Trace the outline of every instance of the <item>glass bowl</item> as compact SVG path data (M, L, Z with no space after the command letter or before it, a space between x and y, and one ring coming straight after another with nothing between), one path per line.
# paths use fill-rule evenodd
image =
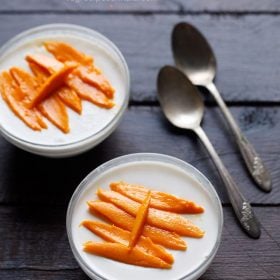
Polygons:
M221 239L223 223L223 215L221 203L214 188L207 178L195 168L189 164L173 157L160 154L132 154L113 159L103 164L91 172L79 185L73 195L69 203L66 222L68 237L73 254L81 267L88 276L92 279L113 280L117 279L128 280L132 279L137 280L151 280L155 279L168 280L177 280L182 279L189 280L199 278L205 271L212 261L218 249ZM201 228L205 230L205 235L202 239L188 238L184 238L188 246L187 251L172 251L175 261L171 270L165 270L150 268L146 268L125 264L97 256L89 254L83 251L82 246L88 240L101 240L83 227L79 226L83 219L98 219L89 213L86 202L95 198L97 198L95 193L99 187L107 189L111 181L125 181L129 183L141 184L145 186L162 191L171 193L194 201L203 206L205 210L204 214L194 215L186 215L187 218L191 220Z
M0 132L7 140L22 149L32 153L50 157L63 157L75 155L86 151L97 145L112 133L117 126L128 105L130 86L130 77L127 64L119 49L107 38L99 33L91 29L76 25L68 24L50 24L33 28L23 32L13 38L1 47L0 52L0 71L7 70L13 66L18 66L30 71L24 57L29 53L38 53L46 52L42 43L46 40L60 40L71 43L75 47L89 55L94 57L95 65L101 69L112 83L116 91L114 100L116 104L112 109L108 110L100 108L88 102L83 101L83 111L81 115L76 114L72 110L67 109L69 115L70 131L68 134L64 134L51 124L48 123L48 129L40 132L35 132L29 128L15 116L0 97L0 110L3 115L0 122Z

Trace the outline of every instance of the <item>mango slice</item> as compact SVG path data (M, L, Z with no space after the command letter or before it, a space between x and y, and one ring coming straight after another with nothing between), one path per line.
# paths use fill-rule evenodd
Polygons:
M151 191L151 196L150 207L166 211L183 214L199 214L204 212L203 207L199 206L195 202L186 200L167 193L156 191ZM143 186L130 184L123 182L114 182L110 184L110 189L126 196L127 197L142 204L149 190Z
M36 53L38 54L31 54L27 55L25 59L29 62L27 63L34 63L38 65L46 70L51 74L60 71L64 66L64 64L52 57L48 56L44 54Z
M132 229L130 241L129 239L129 247L134 247L142 233L146 220L148 214L150 201L151 199L151 193L149 190L142 204L139 208L137 212L134 224Z
M56 94L52 94L52 95L42 101L38 106L39 111L50 121L57 127L65 133L69 133L68 115L65 106L57 96ZM36 88L38 85L35 78L28 73L18 68L11 68L10 72L15 78L15 79L24 93L25 95L24 102L30 104L36 97L38 93Z
M119 243L101 242L93 242L91 241L84 244L84 251L93 254L101 256L125 263L140 266L156 268L169 269L171 268L171 264L168 263L159 258L145 252L136 247L131 249L124 245Z
M96 105L103 108L108 109L112 108L114 106L114 102L108 98L105 94L96 88L82 81L79 77L73 75L67 79L67 85L71 88L76 91L81 98L90 102L91 102Z
M62 86L64 87L59 88L56 92L61 100L70 108L79 114L81 114L82 110L82 105L80 97L79 97L75 91L71 89L67 86Z
M28 64L38 83L38 84L42 84L46 81L49 76L49 72L39 65L34 62L29 61Z
M54 94L57 94L64 103L73 110L77 112L79 114L81 114L82 108L81 100L80 98L75 91L71 89L67 86L63 86L59 88L58 88ZM49 74L44 68L37 64L33 62L29 62L29 65L32 71L40 84L43 84L49 76Z
M150 208L147 218L147 223L153 226L160 228L178 233L179 235L192 237L199 238L203 237L204 233L201 229L192 223L192 222L177 214L173 213L152 208ZM114 204L118 207L122 209L135 217L139 208L141 204L130 199L116 192L112 191L108 191L99 189L97 193L100 199Z
M94 86L98 89L102 91L107 97L111 99L114 97L114 93L115 91L113 87L112 87L110 83L101 72L93 71L89 72L85 67L79 67L77 71L80 78L85 82L90 84Z
M20 89L19 87L8 72L2 72L0 76L1 94L3 99L14 113L17 116L24 122L27 126L36 131L41 131L41 129L47 127L41 115L36 108L32 109L27 109L23 101L26 97L24 93Z
M51 96L43 100L38 106L39 109L42 114L64 133L68 133L70 129L69 127L69 123L68 114L66 110L66 108L64 104L57 95L51 95Z
M88 204L89 208L92 213L100 215L110 221L114 224L126 230L131 231L133 227L134 221L134 217L129 214L111 203L100 201L89 201ZM145 236L150 238L154 243L159 244L167 248L178 250L186 250L186 244L184 240L180 236L173 232L171 232L155 227L145 224L143 230L142 234Z
M64 42L54 41L48 41L44 42L44 45L48 51L54 55L56 59L62 62L72 61L80 64L89 68L90 69L92 69L93 65L93 58L89 56L88 56L74 48L70 45Z
M128 246L130 238L130 232L122 229L113 225L111 225L98 221L92 221L86 220L82 222L82 225L106 241L120 243L126 246ZM136 243L136 248L161 259L166 262L172 264L174 260L173 256L169 253L162 247L153 243L150 239L145 237L141 236L137 244Z
M29 106L32 107L36 106L59 88L65 84L65 81L67 77L73 70L78 65L74 64L65 64L65 66L58 71L51 75L37 91L37 95L33 98L31 100Z
M37 94L37 90L36 89L38 86L37 80L28 73L20 68L16 67L12 67L10 70L10 73L17 83L21 91L25 96L24 101L27 105L33 98L35 98Z

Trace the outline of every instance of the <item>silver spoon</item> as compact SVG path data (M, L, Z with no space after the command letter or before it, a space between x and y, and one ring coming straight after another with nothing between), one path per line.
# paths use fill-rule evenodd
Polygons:
M250 174L258 186L263 190L268 192L272 189L272 184L270 175L264 164L252 145L243 134L240 129L222 98L213 81L216 73L216 60L213 52L207 41L197 29L188 23L180 23L175 26L172 35L172 43L173 53L176 65L179 69L185 73L193 84L206 87L213 96L220 107L232 131Z
M211 156L217 168L225 186L230 200L238 220L245 231L250 237L259 238L261 233L259 224L251 206L242 194L221 160L204 131L203 130L200 125L204 111L204 105L201 97L197 89L182 72L171 66L164 66L159 73L157 83L159 100L164 113L168 120L175 126L180 128L193 130L196 133L203 143Z

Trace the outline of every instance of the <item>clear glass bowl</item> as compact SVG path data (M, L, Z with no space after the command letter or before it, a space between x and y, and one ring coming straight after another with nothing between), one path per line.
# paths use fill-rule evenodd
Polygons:
M80 266L91 279L100 279L105 280L117 279L128 280L132 279L137 280L151 280L155 279L168 280L175 280L184 279L186 280L197 279L204 273L212 261L218 249L221 239L223 223L223 213L221 203L217 194L214 188L207 178L195 168L189 164L173 157L161 154L143 153L132 154L116 158L103 164L91 172L79 185L75 191L69 203L66 221L68 239L73 253ZM144 185L191 199L197 202L205 208L205 213L198 215L185 215L190 219L206 231L205 235L202 239L184 238L188 245L187 251L180 252L176 251L172 251L175 261L172 269L166 270L145 268L124 264L111 260L85 253L82 249L82 244L89 240L101 240L84 228L79 226L83 219L97 219L87 211L86 201L93 199L95 195L96 190L100 187L108 188L109 182L121 180Z
M117 126L128 105L130 86L130 77L127 64L119 49L107 38L101 34L91 29L76 25L68 24L49 24L33 28L23 32L14 37L1 47L0 52L0 70L8 70L6 66L9 66L9 60L14 59L15 63L14 66L18 65L18 61L24 61L24 57L17 57L19 50L27 51L29 47L37 50L34 46L36 44L38 45L48 38L58 38L63 40L64 37L68 39L72 37L76 40L83 42L91 42L100 49L104 50L104 57L108 54L108 59L112 59L112 68L117 66L117 71L122 79L121 84L123 91L121 92L122 96L115 113L111 120L107 120L105 125L99 129L92 132L87 133L84 138L79 138L79 134L73 141L62 141L50 144L44 142L43 144L39 141L31 139L27 139L19 131L10 129L9 125L4 125L0 120L0 132L7 140L20 148L35 154L52 157L63 157L70 156L81 153L97 145L112 133ZM65 137L59 130L56 137Z

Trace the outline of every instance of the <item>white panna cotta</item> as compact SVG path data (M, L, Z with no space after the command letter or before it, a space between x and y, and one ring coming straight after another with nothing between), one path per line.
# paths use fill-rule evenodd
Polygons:
M97 279L124 280L128 280L132 279L137 280L150 280L159 279L164 280L197 279L206 269L215 255L220 241L223 221L223 217L221 205L218 197L211 183L198 171L193 167L179 160L168 156L155 154L134 154L115 159L104 164L87 176L77 189L73 196L69 205L67 216L67 228L69 240L74 254L84 271L93 279ZM205 212L201 214L191 215L183 215L188 219L192 221L198 226L205 231L205 236L199 239L184 237L183 238L187 244L187 251L181 251L167 250L173 254L175 260L172 268L168 270L164 269L147 268L125 264L112 260L90 254L83 251L83 244L89 240L102 241L99 237L80 225L83 220L97 220L99 219L88 212L87 201L97 199L96 191L99 188L109 189L109 183L117 181L124 181L133 184L139 184L152 189L170 193L175 195L195 202L204 207Z
M43 42L51 40L62 41L70 44L78 50L94 58L94 65L99 68L110 82L115 90L115 94L114 101L116 105L111 109L107 109L101 108L87 101L82 100L82 113L80 115L67 107L69 118L70 132L65 134L44 118L49 128L39 131L35 131L26 126L11 110L4 101L0 97L0 124L1 130L5 137L12 142L24 149L37 153L52 156L66 156L81 152L90 148L101 141L110 134L117 124L127 105L129 92L129 75L127 66L123 57L117 48L107 39L98 33L86 28L73 25L58 24L42 26L28 31L19 35L4 45L0 51L0 72L7 70L14 66L19 67L31 73L25 58L27 54L42 53L51 56L43 46Z

